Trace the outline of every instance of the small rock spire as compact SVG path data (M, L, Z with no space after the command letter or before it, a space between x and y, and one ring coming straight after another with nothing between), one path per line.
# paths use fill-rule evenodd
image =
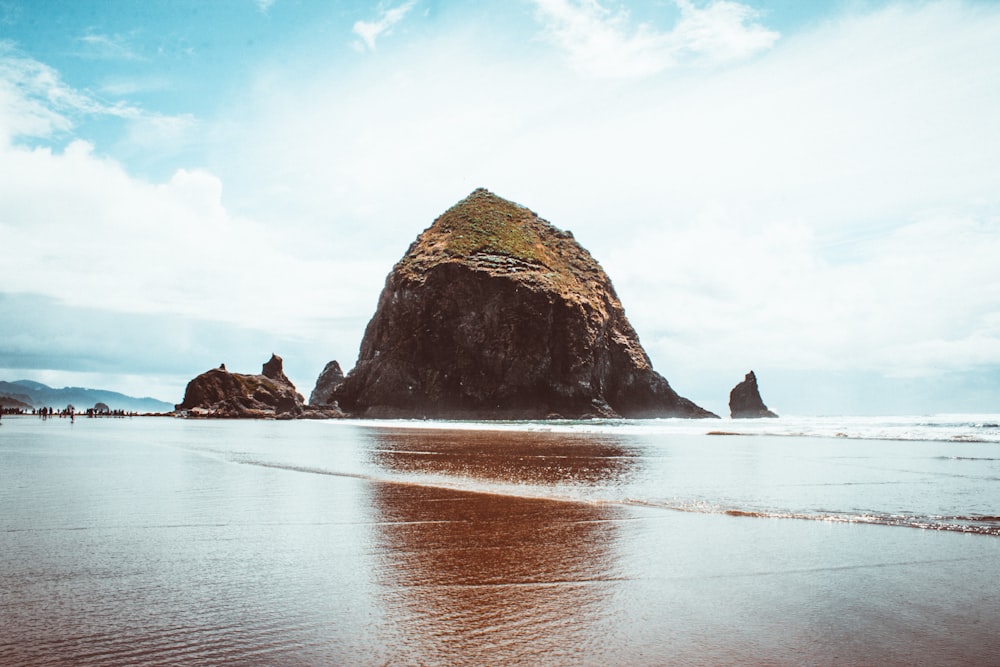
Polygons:
M285 375L283 371L283 362L282 358L273 353L271 357L262 367L262 375L276 381L286 384L291 384L290 380Z
M734 387L730 394L729 405L732 418L775 418L779 416L768 409L761 399L755 373L751 370L745 377L743 381Z

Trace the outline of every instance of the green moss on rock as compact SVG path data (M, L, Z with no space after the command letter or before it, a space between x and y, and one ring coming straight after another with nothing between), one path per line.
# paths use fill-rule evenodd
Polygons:
M575 301L595 297L609 288L603 271L595 260L575 242L571 233L559 230L529 209L480 188L442 214L433 224L420 235L397 265L396 269L419 283L429 269L443 263L461 264L476 271L516 277L519 282L531 288L554 292Z

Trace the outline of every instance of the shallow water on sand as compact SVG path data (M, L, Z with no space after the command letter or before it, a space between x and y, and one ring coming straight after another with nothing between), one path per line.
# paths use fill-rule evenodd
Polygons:
M543 664L994 664L1000 648L1000 597L993 584L1000 573L1000 540L990 533L1000 508L996 443L868 441L819 438L704 436L685 426L544 430L529 426L497 430L312 422L211 422L162 419L76 420L4 419L0 442L0 664L110 665Z

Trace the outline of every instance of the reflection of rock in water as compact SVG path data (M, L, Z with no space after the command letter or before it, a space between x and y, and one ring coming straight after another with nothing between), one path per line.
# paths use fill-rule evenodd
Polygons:
M602 436L494 431L379 429L372 431L371 463L401 482L372 486L376 553L382 554L377 578L383 589L386 615L397 623L386 632L401 635L397 643L411 651L400 662L418 664L492 664L496 661L561 664L582 662L602 635L613 582L617 576L612 547L624 510L614 506L533 499L510 493L512 483L536 487L569 484L580 486L616 484L632 474L637 459L615 439ZM485 491L473 493L421 485L424 479Z
M603 640L616 573L612 549L621 508L457 491L415 485L379 483L371 487L375 530L372 551L380 556L375 578L383 592L384 615L393 622L381 632L386 643L399 649L393 661L399 664L559 664L578 664L586 660L595 643Z
M490 431L379 429L370 433L374 441L371 451L372 463L385 471L401 475L443 475L465 481L484 482L482 490L490 491L489 482L540 485L546 486L556 484L582 486L623 484L635 471L635 466L640 459L616 439L605 435Z

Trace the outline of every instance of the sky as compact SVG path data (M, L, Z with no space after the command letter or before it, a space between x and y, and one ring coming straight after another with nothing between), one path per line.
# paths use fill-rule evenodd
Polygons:
M306 398L327 360L351 368L386 276L414 238L448 208L479 186L521 204L573 235L605 268L654 366L680 394L725 415L729 391L753 368L767 406L786 415L1000 413L1000 3L983 1L569 0L326 2L299 0L0 1L0 379L95 387L180 403L187 380L224 362L231 371L256 373L273 352L284 358L286 372Z

